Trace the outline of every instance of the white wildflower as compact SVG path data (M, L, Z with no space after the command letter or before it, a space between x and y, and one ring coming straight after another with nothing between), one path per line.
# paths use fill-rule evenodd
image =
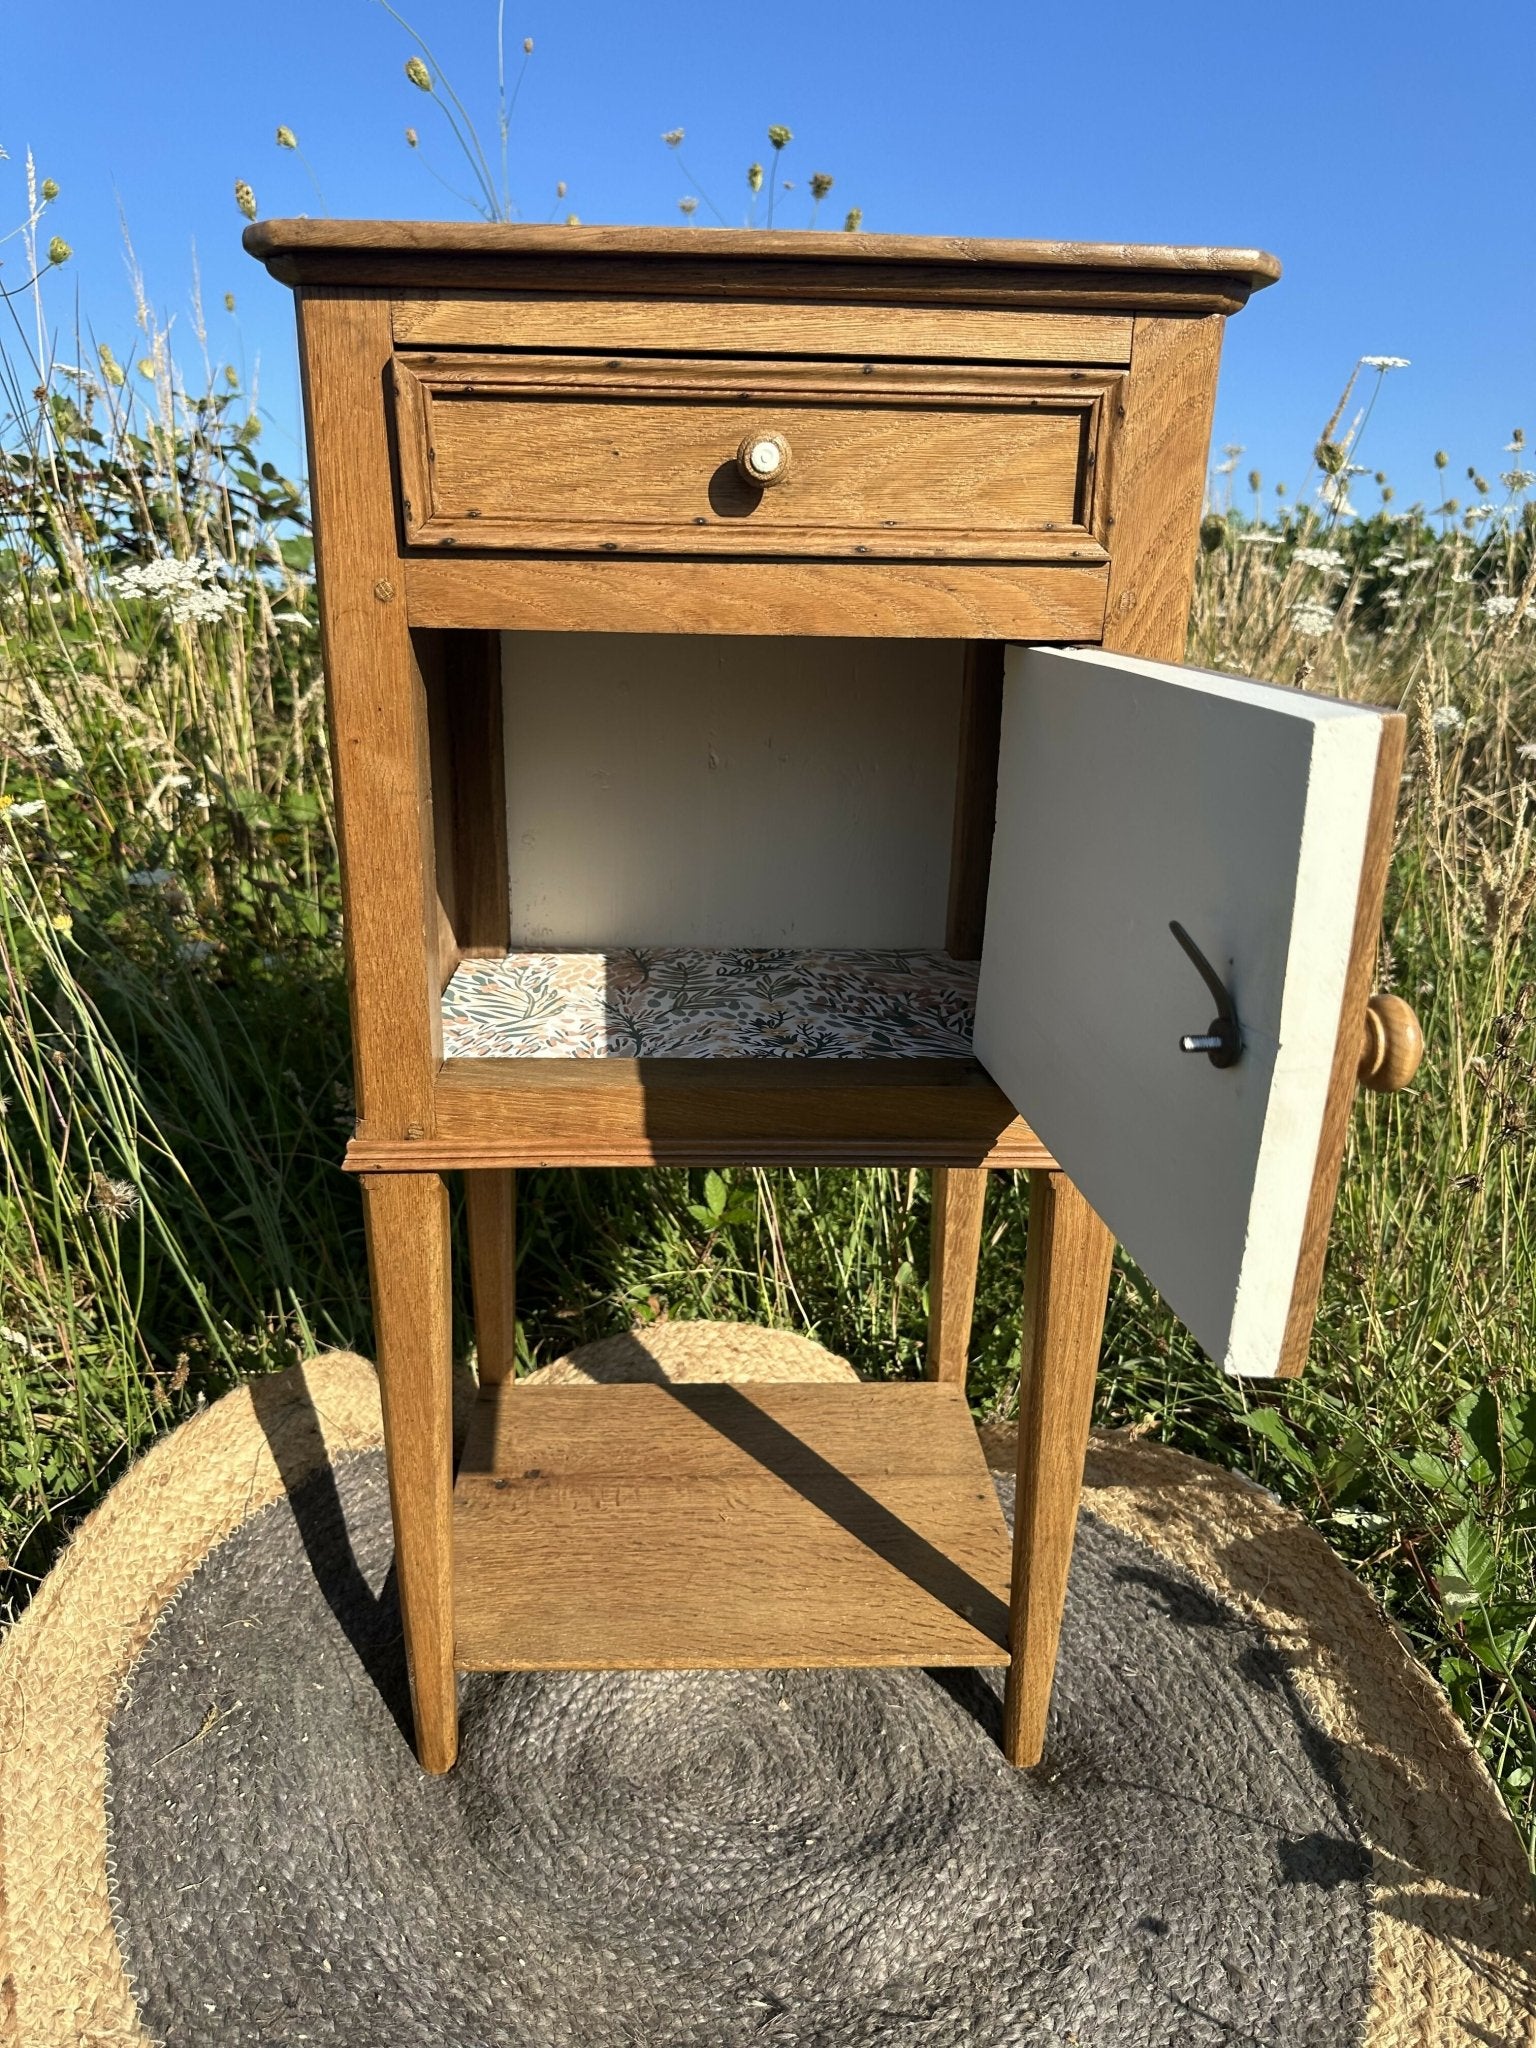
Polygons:
M1235 537L1240 544L1262 547L1275 547L1281 544L1282 536L1268 533L1260 530L1242 532Z
M1464 715L1459 708L1451 704L1437 706L1432 712L1430 722L1436 732L1442 734L1453 732L1464 723Z
M1409 359L1386 355L1370 355L1360 358L1362 366L1376 369L1382 372L1412 367Z
M1420 556L1407 561L1404 566L1407 572L1411 573L1434 567L1434 558L1430 556Z
M1290 617L1294 631L1305 638L1320 638L1329 633L1335 622L1334 612L1326 605L1315 601L1301 601L1291 608Z
M1518 758L1536 762L1536 742L1526 742L1516 747L1515 751Z
M24 1332L5 1325L0 1325L0 1341L24 1356L36 1355L37 1347L32 1338Z
M1470 584L1475 580L1471 571L1458 571L1453 573L1451 580L1452 584L1460 586Z
M285 610L272 613L273 623L284 624L291 624L305 628L311 627L312 622L301 613L293 610Z
M22 801L7 801L0 809L0 814L11 820L31 817L45 810L44 799L33 799Z
M1291 559L1293 563L1304 568L1340 572L1345 569L1344 556L1336 549L1303 546L1294 550Z
M1323 502L1338 518L1349 518L1358 516L1356 509L1348 500L1348 475L1327 476L1317 488L1317 494Z
M1529 489L1536 481L1536 474L1519 467L1507 472L1501 473L1500 479L1511 492L1520 493Z
M1401 606L1403 602L1402 594L1395 590L1390 590L1383 595L1382 600L1383 605L1388 608L1396 608Z
M1493 515L1496 509L1492 504L1484 503L1467 508L1463 516L1466 521L1473 522Z
M158 601L174 624L218 623L237 607L237 598L217 582L215 565L199 555L184 560L165 555L150 562L133 565L117 573L111 582L120 595Z
M1485 618L1495 621L1511 617L1520 609L1519 599L1508 595L1496 594L1486 598L1482 603L1481 610Z

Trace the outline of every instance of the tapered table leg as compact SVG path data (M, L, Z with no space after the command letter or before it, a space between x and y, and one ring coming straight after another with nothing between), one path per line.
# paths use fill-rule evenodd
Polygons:
M1028 1767L1042 1754L1078 1509L1113 1251L1113 1237L1065 1174L1038 1170L1032 1173L1025 1277L1010 1630L1011 1661L1005 1691L1004 1748L1011 1764Z
M454 1642L452 1531L452 1372L449 1213L446 1186L437 1174L363 1175L364 1204L399 1596L410 1679L418 1759L425 1770L439 1774L453 1767L458 1742Z
M937 1168L933 1169L929 1323L924 1375L931 1380L965 1385L978 1271L987 1181L987 1168Z
M515 1210L516 1176L512 1170L471 1170L464 1173L469 1258L479 1379L483 1386L511 1377L515 1368L516 1342L515 1305Z

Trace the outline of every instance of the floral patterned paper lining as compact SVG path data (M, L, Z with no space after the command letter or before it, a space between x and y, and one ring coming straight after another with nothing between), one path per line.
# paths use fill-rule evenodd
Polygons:
M461 963L443 994L444 1054L448 1057L716 1057L789 1058L970 1057L977 968L938 951L725 949L652 947L601 952L525 952Z

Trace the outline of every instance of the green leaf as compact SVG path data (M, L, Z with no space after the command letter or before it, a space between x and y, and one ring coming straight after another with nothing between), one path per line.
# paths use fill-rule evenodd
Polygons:
M709 1210L716 1216L721 1215L726 1207L728 1196L728 1184L719 1173L712 1170L706 1174L704 1190L705 1200Z
M1316 1476L1316 1466L1310 1452L1301 1444L1277 1410L1265 1406L1248 1411L1241 1419L1248 1428L1271 1443L1284 1459L1297 1469L1311 1476Z
M1503 1416L1502 1449L1506 1480L1511 1486L1523 1486L1536 1466L1536 1392L1518 1402L1512 1402L1505 1407Z
M1463 1473L1443 1458L1428 1452L1419 1450L1406 1457L1393 1453L1393 1462L1399 1469L1429 1489L1449 1491L1463 1500L1467 1493Z
M1491 1389L1486 1388L1463 1397L1452 1409L1450 1419L1463 1443L1470 1476L1480 1483L1498 1483L1502 1468L1502 1454L1499 1403Z
M1496 1580L1496 1568L1492 1542L1473 1515L1467 1514L1447 1540L1434 1576L1446 1612L1456 1619L1481 1607L1492 1597Z

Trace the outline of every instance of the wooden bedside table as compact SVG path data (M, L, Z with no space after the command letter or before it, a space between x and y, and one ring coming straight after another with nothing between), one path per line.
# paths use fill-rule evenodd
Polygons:
M1223 320L1279 272L1262 253L859 236L290 221L253 225L245 245L297 293L339 823L359 1116L346 1164L363 1178L402 1611L422 1765L454 1762L457 1669L1004 1664L1007 1751L1016 1764L1041 1754L1115 1233L1228 1370L1285 1375L1304 1361L1357 1067L1381 1086L1411 1078L1418 1039L1406 1005L1367 1001L1403 746L1402 717L1181 668ZM514 1169L651 1164L928 1165L935 1174L929 1385L515 1388ZM1032 1171L1022 1322L1018 1514L1011 1544L972 1431L963 1389L987 1169ZM464 1173L482 1393L456 1485L451 1465L448 1172Z

